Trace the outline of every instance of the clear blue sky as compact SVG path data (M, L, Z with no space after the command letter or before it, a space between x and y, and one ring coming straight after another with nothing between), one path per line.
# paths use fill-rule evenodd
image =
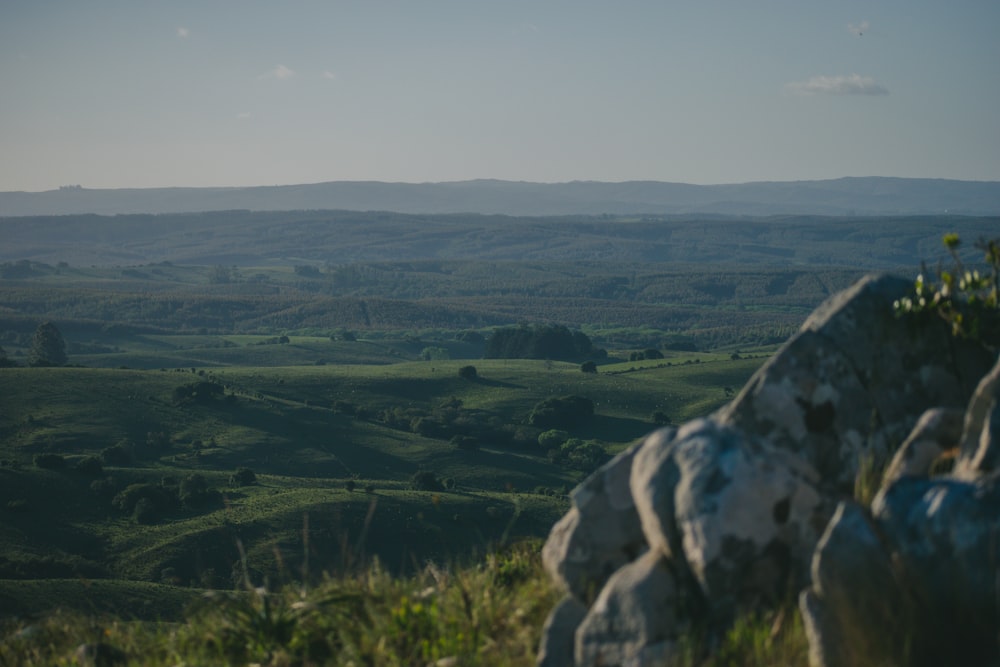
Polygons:
M707 184L870 175L1000 180L1000 3L996 0L777 1L719 0L340 0L290 1L218 0L0 0L0 190L45 190L72 183L94 188L263 185L349 180L425 182L489 178L551 182L575 180L656 180Z

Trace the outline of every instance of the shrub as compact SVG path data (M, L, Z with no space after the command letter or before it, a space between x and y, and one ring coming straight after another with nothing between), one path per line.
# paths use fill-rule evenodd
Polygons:
M154 523L162 514L177 506L177 496L169 489L162 486L146 483L136 483L128 486L114 497L112 504L114 508L127 513L131 513L136 522L142 524Z
M132 459L130 451L133 447L132 443L124 441L103 449L100 454L101 461L107 465L122 466L130 464Z
M961 241L957 234L951 233L944 236L942 240L954 263L952 270L937 269L938 284L928 279L926 266L915 280L913 295L894 302L895 311L900 315L923 315L932 314L941 318L950 324L954 335L972 339L995 348L1000 346L1000 238L989 240L981 239L975 246L984 252L988 271L983 273L966 268L958 253Z
M206 478L202 475L198 473L194 473L185 477L180 483L178 490L178 497L181 503L187 507L198 507L206 504L218 496L217 492L211 489Z
M257 484L256 474L249 468L245 467L240 467L229 477L229 483L234 486L247 486Z
M419 471L411 478L411 485L414 490L427 491L443 491L444 487L441 481L431 471Z
M665 412L657 410L653 412L650 418L653 423L659 426L669 425L671 421L669 416Z
M477 378L477 369L471 365L459 367L458 374L459 377L468 380L473 380Z
M593 361L587 361L581 364L580 370L585 373L597 373L597 364Z
M208 381L202 381L200 382L190 383L176 387L173 392L173 401L175 405L196 404L206 404L224 395L224 387L220 384Z
M594 406L592 400L576 395L545 399L535 406L529 416L529 424L541 428L551 429L571 427L589 419L594 413Z
M538 439L538 443L543 449L547 450L559 447L570 438L569 433L563 430L555 429L550 429L539 434Z
M46 469L56 470L61 469L65 469L67 464L66 460L62 455L51 453L42 453L34 456L33 461L36 467Z
M570 438L557 449L549 452L550 459L569 468L586 472L591 472L608 460L608 455L600 444L592 440L585 441L577 438Z

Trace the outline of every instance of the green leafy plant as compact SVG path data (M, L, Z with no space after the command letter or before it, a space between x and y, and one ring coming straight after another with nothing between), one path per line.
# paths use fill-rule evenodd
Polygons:
M981 239L975 243L975 247L983 252L987 268L983 272L966 267L959 254L961 239L955 232L943 235L942 242L954 261L950 270L940 266L936 269L937 281L928 279L926 265L916 279L913 295L894 301L894 309L898 315L934 314L942 318L951 325L952 331L956 336L977 340L992 347L1000 346L1000 239Z

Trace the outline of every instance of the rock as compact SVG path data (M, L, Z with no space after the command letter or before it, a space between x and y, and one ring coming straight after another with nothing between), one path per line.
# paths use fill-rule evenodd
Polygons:
M655 431L642 441L635 455L634 464L631 468L630 484L635 506L645 538L650 547L667 557L683 557L683 549L675 515L675 490L680 480L680 471L674 459L677 428L668 428Z
M973 482L945 478L929 479L902 477L874 501L871 517L857 505L842 505L818 547L813 566L813 583L800 602L812 648L811 664L830 667L860 664L914 665L967 664L996 664L1000 657L996 633L999 618L996 586L1000 576L1000 556L996 548L996 536L1000 530L1000 478L992 475Z
M945 407L963 409L978 380L993 361L982 345L952 337L946 323L933 320L915 325L910 321L895 317L890 304L913 289L909 281L889 276L869 276L827 300L809 316L799 331L751 379L734 401L717 412L717 418L803 456L820 473L821 483L836 492L849 493L862 456L885 462L911 431L918 417L930 408Z
M892 647L900 638L891 634L901 627L895 615L900 607L901 592L895 580L890 556L885 551L871 519L863 508L851 501L839 505L819 543L812 561L812 586L800 594L800 608L810 646L810 666L815 667L851 667L855 665L880 664L892 654Z
M966 478L971 478L980 474L993 472L1000 468L1000 361L998 361L990 372L980 382L966 412L959 456L955 467L957 475Z
M963 657L984 649L980 629L989 626L996 653L996 586L1000 573L985 546L988 535L1000 534L1000 495L986 479L1000 475L1000 370L994 368L993 379L976 385L997 358L977 344L952 337L946 324L933 318L919 322L895 316L891 303L911 291L910 281L885 276L865 278L817 308L800 329L753 377L731 403L705 418L653 433L590 477L574 491L570 511L552 530L542 553L546 569L577 601L553 615L546 637L546 664L557 664L580 613L579 604L591 606L575 631L575 665L640 665L669 663L682 629L693 625L710 641L724 633L738 613L772 607L796 587L808 587L799 600L817 665L856 665L868 656L901 664L931 657L952 665L942 646ZM870 515L859 505L845 503L824 532L839 500L851 495L861 463L881 464L897 453ZM940 452L960 441L960 478L923 478ZM957 647L932 627L936 622L971 648ZM975 389L973 407L959 419ZM974 574L959 571L967 565L977 568ZM950 580L965 577L949 592Z
M824 486L841 490L851 489L860 457L873 446L887 451L886 442L874 442L871 434L875 401L859 378L851 360L840 347L821 334L806 330L798 334L753 376L736 400L718 413L718 420L767 441L774 447L785 449L803 458L817 471Z
M673 460L681 475L675 490L675 515L683 546L683 556L707 603L708 620L711 625L727 625L736 611L778 601L794 581L804 585L808 578L807 562L829 514L822 497L815 488L815 472L800 459L747 438L742 432L709 420L697 420L681 428L675 439Z
M674 642L685 627L690 614L685 608L685 598L667 559L657 552L649 551L635 561L619 569L607 583L576 632L575 665L582 667L608 667L655 664L651 658L668 659L673 653Z
M935 461L946 451L957 447L962 438L962 431L965 414L963 410L952 408L933 408L922 415L913 430L897 451L883 475L882 487L886 487L904 476L928 476Z
M543 562L549 575L580 601L587 602L593 600L606 580L620 567L630 562L647 548L629 485L632 462L639 446L635 445L617 456L594 473L571 493L571 510L552 528L542 551Z
M587 613L587 607L571 595L566 595L550 613L542 630L542 636L536 663L538 667L563 667L574 664L575 634Z

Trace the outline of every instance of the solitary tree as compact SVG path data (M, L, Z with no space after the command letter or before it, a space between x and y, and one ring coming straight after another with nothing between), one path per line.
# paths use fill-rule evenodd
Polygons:
M56 326L50 322L45 322L38 327L33 335L29 358L30 366L61 366L67 362L66 345L61 334Z

